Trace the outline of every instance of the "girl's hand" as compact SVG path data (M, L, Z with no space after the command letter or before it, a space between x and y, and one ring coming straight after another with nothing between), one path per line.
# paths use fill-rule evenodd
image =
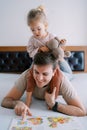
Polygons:
M66 44L66 39L61 39L60 42L60 44Z
M22 116L23 120L26 116L27 115L31 116L32 115L29 108L26 104L21 101L17 101L17 103L14 109L15 109L15 113L18 115Z
M49 48L45 46L41 47L40 47L39 51L46 52L50 51L49 50Z
M55 102L55 98L56 86L53 90L53 91L50 95L47 91L45 94L45 98L46 102L49 107L49 109L52 109L53 105L54 107Z

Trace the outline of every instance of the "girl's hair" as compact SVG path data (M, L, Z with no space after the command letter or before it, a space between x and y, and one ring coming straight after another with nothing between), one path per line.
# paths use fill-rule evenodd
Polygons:
M47 26L48 25L47 18L45 12L45 10L43 6L39 6L38 8L30 10L27 16L27 24L29 25L33 23L34 22L35 22L39 21L43 23Z
M38 65L46 65L51 64L53 67L53 71L58 65L58 60L56 59L58 59L52 51L48 51L50 52L39 52L35 54L37 55L35 55L33 60L33 64Z

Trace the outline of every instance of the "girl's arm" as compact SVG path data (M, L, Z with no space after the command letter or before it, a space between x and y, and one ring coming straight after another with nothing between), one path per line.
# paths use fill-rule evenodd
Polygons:
M29 107L32 101L32 92L26 92L26 100L25 104Z
M38 44L37 39L36 39L32 36L29 41L27 47L27 51L30 57L33 58L36 53L37 53L39 49L39 45Z

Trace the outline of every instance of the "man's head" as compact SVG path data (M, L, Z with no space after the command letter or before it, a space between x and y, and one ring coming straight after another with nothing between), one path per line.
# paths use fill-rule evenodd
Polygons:
M41 88L48 84L49 84L49 83L54 75L56 70L56 68L58 64L56 60L56 58L52 52L38 52L35 56L33 62L33 75L35 80L38 87Z
M43 66L44 65L48 65L48 64L52 65L53 71L55 69L58 64L57 63L58 56L57 58L55 54L53 51L48 51L50 52L38 52L34 57L33 64L36 65Z

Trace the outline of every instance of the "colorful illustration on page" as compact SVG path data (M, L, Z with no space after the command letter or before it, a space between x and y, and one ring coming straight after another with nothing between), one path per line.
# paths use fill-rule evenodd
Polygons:
M67 123L70 121L70 117L48 117L47 119L49 123L49 127L56 128L58 125L58 123L62 124Z
M14 118L12 121L11 126L10 124L10 129L8 130L32 130L35 129L33 130L38 129L44 130L41 128L44 128L43 123L43 118L39 117L27 117L26 120L23 121L22 119L18 118Z
M26 125L26 127L22 127L14 126L14 128L13 126L11 130L32 130L32 128L31 127L27 127Z
M43 119L40 117L34 117L32 118L31 118L26 119L34 125L39 125L43 123Z

